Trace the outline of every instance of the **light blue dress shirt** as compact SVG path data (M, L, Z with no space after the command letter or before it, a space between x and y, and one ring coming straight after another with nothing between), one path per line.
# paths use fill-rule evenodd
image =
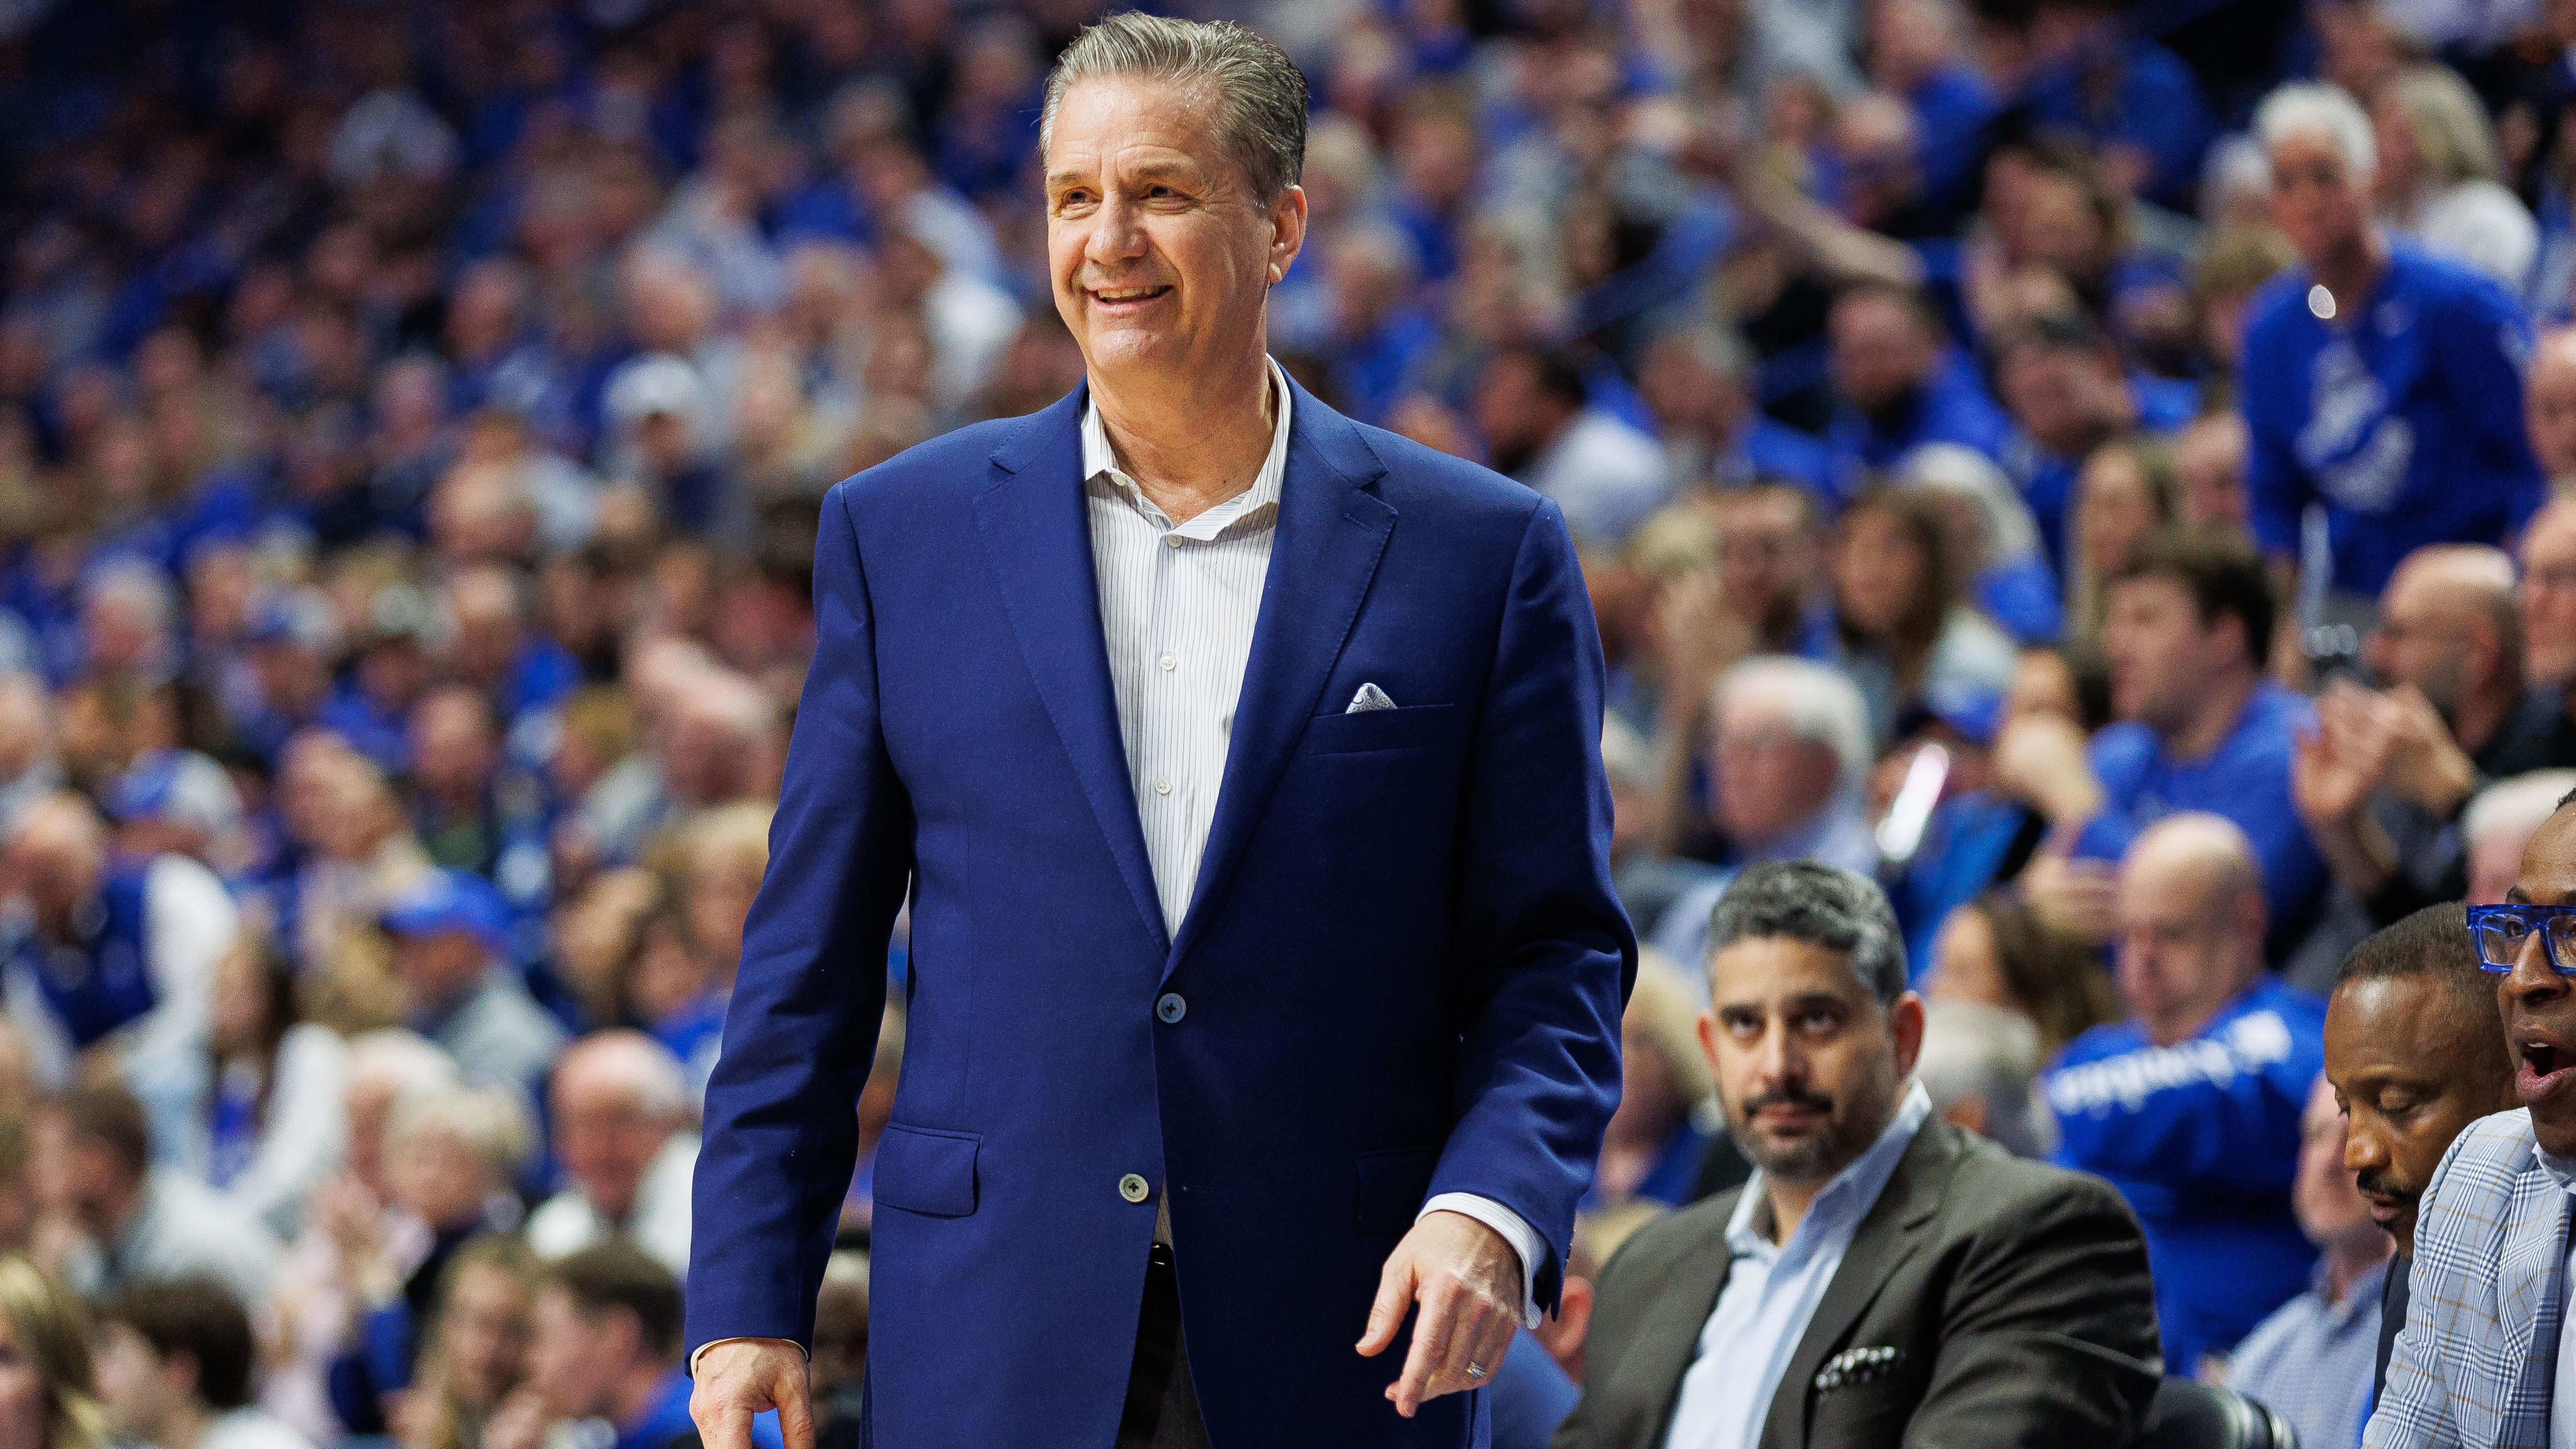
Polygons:
M1928 1094L1918 1081L1910 1084L1892 1121L1870 1148L1827 1183L1786 1243L1773 1244L1760 1224L1770 1215L1759 1169L1747 1183L1725 1233L1733 1259L1724 1288L1698 1340L1695 1357L1683 1377L1680 1397L1666 1441L1667 1449L1751 1449L1757 1443L1786 1368L1861 1224L1932 1109Z

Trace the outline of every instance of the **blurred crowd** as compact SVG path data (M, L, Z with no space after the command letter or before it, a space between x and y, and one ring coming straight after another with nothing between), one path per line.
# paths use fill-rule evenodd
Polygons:
M593 1419L639 1449L687 1430L677 1315L697 1100L713 1058L807 655L816 508L831 483L964 421L1034 411L1080 381L1082 360L1049 302L1034 157L1038 87L1092 0L463 0L441 5L14 0L0 10L0 1220L0 1315L60 1435L227 1449L389 1435L419 1449L534 1449ZM1617 883L1649 951L1627 1026L1627 1083L1546 1352L1579 1372L1586 1278L1642 1216L1742 1180L1694 1033L1709 908L1741 865L1806 856L1877 874L1895 901L1934 1020L1921 1072L1940 1110L2008 1146L2109 1176L2147 1226L2169 1364L2214 1373L2275 1308L2349 1297L2359 1252L2295 1191L2326 992L2353 943L2431 902L2500 900L2527 838L2576 776L2576 480L2576 7L2539 0L1315 0L1212 4L1277 37L1313 80L1308 245L1270 305L1272 353L1330 406L1504 471L1557 500L1578 538L1611 666ZM846 1433L864 1348L868 1165L902 1053L899 1009L883 1033L814 1363L826 1434Z

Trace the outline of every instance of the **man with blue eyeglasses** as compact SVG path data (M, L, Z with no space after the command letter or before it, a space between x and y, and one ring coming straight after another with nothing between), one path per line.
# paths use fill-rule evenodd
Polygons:
M2576 1195L2576 980L2576 799L2571 794L2530 841L2507 905L2469 907L2466 921L2482 967L2498 976L2498 1003L2522 1108L2481 1119L2462 1133L2434 1175L2418 1214L2407 1320L2392 1350L2385 1387L2365 1434L2365 1449L2434 1449L2455 1444L2576 1447L2576 1344L2569 1343L2569 1200Z

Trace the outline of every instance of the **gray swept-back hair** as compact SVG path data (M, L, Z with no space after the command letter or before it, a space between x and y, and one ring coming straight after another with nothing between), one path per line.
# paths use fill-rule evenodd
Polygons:
M1856 977L1883 1006L1893 1006L1909 987L1902 933L1884 891L1867 876L1809 859L1749 866L1730 883L1712 911L1707 948L1710 957L1741 940L1779 937L1800 941L1841 954Z
M1125 11L1083 29L1059 57L1046 83L1038 144L1042 159L1052 135L1052 124L1063 96L1079 81L1104 76L1140 77L1209 88L1220 103L1216 130L1244 172L1256 199L1266 204L1300 181L1306 144L1308 91L1304 77L1277 45L1248 28L1229 21L1199 22Z

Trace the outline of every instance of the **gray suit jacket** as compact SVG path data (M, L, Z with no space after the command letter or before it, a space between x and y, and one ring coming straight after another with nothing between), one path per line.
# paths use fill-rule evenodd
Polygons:
M2570 1230L2571 1199L2540 1159L2528 1108L2481 1118L2456 1138L2423 1197L2416 1235L2407 1318L2390 1355L2384 1388L2363 1439L2368 1449L2453 1449L2464 1444L2499 1449L2547 1449L2558 1341L2566 1300L2565 1270Z
M2143 1423L2159 1377L2159 1346L2145 1244L2131 1211L2101 1180L2022 1160L1936 1117L1926 1121L1861 1225L1788 1365L1761 1436L1760 1449L1870 1449L1899 1445L2106 1449L2127 1443ZM1587 1338L1585 1396L1553 1440L1553 1449L1661 1449L1687 1368L1731 1266L1724 1232L1742 1188L1707 1200L1639 1229L1604 1270Z

